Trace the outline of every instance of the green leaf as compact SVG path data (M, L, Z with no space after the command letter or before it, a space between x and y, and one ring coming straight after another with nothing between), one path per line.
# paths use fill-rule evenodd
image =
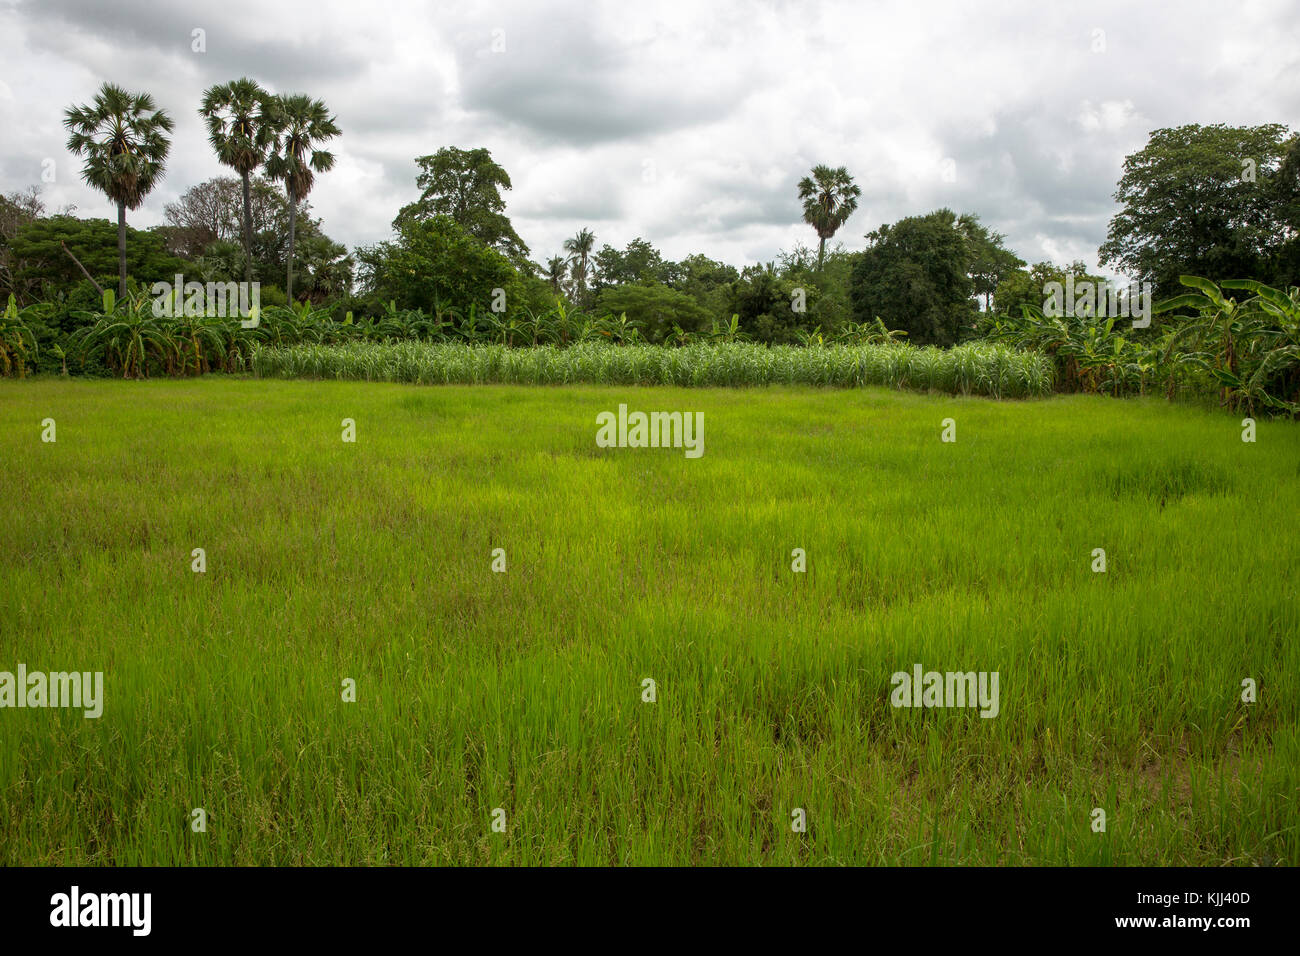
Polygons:
M1190 293L1186 293L1162 301L1153 305L1152 310L1153 314L1161 313L1180 308L1188 307L1200 310L1206 310L1214 306L1214 302L1205 296Z

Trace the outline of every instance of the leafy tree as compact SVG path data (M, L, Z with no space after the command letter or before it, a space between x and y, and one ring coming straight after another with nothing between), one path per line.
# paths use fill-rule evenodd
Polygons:
M474 305L480 313L490 309L496 288L505 291L507 304L513 307L525 301L524 289L513 265L502 253L483 244L447 216L434 216L426 219L409 218L399 225L397 240L358 250L364 290L377 302L395 301L399 307L432 312L450 305L464 311Z
M1022 306L1029 306L1035 309L1043 309L1047 298L1046 287L1048 283L1056 282L1064 286L1070 276L1076 284L1085 281L1092 282L1098 288L1108 285L1110 281L1103 276L1090 275L1085 263L1076 260L1064 269L1046 261L1040 262L1027 269L1017 269L999 282L993 300L993 311L999 314L1020 318Z
M162 236L154 232L128 228L123 249L115 249L116 228L107 220L60 215L32 220L20 226L8 245L18 266L14 281L49 298L70 294L73 287L89 284L68 251L99 281L119 273L118 253L125 251L127 272L147 286L157 281L171 281L177 273L184 274L191 264L169 253Z
M1282 226L1281 240L1275 249L1272 273L1273 284L1287 287L1300 285L1300 135L1290 137L1285 154L1277 171L1270 179L1273 207Z
M313 100L303 93L272 98L268 103L266 123L271 131L271 150L266 163L267 174L274 180L284 182L289 200L289 244L285 293L293 301L293 272L298 206L313 189L316 173L326 172L333 167L336 158L330 152L317 148L318 144L340 135L340 128L322 100Z
M691 296L714 317L724 321L732 315L728 310L730 285L739 279L740 273L734 266L710 259L702 254L694 254L675 264L671 281L672 287Z
M27 268L27 264L15 255L11 244L21 228L38 219L44 214L45 208L37 187L32 186L22 192L13 192L6 196L0 196L0 298L14 295L19 303L25 303L35 290L30 283L17 281L18 274Z
M626 248L620 252L607 244L594 256L596 285L598 289L613 285L643 282L669 282L673 276L674 264L665 261L659 251L650 242L638 237L629 242Z
M239 181L228 177L218 177L192 187L165 208L166 225L154 228L166 238L168 249L180 257L204 262L206 270L224 277L222 281L236 281L245 274L245 252L242 242L231 242L242 234L242 217ZM265 285L284 273L287 265L290 205L287 195L269 180L261 176L251 179L252 275ZM319 220L311 216L311 203L304 199L297 207L295 234L298 244L325 237ZM301 262L306 253L298 249L295 257Z
M494 161L486 148L465 150L446 146L435 153L415 159L421 170L416 182L422 193L417 201L402 208L394 221L394 229L409 220L423 220L440 215L449 217L468 234L503 253L520 268L531 271L531 264L527 264L529 249L513 228L505 212L505 202L500 191L512 189L511 181L506 170Z
M557 297L562 294L564 283L567 273L567 262L563 256L554 256L548 259L544 275L545 279L550 285L553 294Z
M138 208L162 176L170 144L167 134L173 129L174 123L147 93L132 94L117 85L105 83L91 105L71 106L65 113L64 125L69 131L68 150L83 158L82 176L86 183L102 192L118 209L119 296L126 296L127 259L126 252L126 210Z
M350 294L352 288L355 264L346 247L322 234L304 237L298 246L297 257L301 271L302 287L311 301L319 303L327 299L340 297Z
M1158 298L1180 293L1180 274L1234 278L1261 277L1272 271L1278 255L1297 224L1285 222L1284 186L1277 176L1295 141L1280 123L1238 128L1219 124L1208 126L1192 125L1154 130L1143 149L1127 157L1115 197L1123 208L1111 219L1107 239L1100 249L1100 261L1140 280L1153 282Z
M246 77L210 88L206 91L199 111L208 128L209 140L221 163L234 169L240 176L242 184L242 234L244 254L244 281L252 282L252 208L250 177L265 161L275 131L269 115L272 106L270 94L251 79Z
M1004 247L1005 235L991 231L980 222L978 216L966 213L959 218L958 225L965 237L970 258L968 269L974 294L983 297L986 311L991 308L994 294L1003 280L1024 266L1025 262Z
M691 297L660 283L650 282L644 284L630 283L607 287L598 294L595 301L595 310L598 314L621 315L625 314L630 322L634 323L648 341L656 343L664 341L676 326L687 332L700 332L707 328L712 318L709 312Z
M819 238L818 271L820 271L824 258L826 241L832 237L856 209L861 190L855 183L845 167L831 168L824 165L817 165L812 170L812 175L801 180L798 186L798 194L803 203L804 220L814 228Z
M856 322L869 323L878 315L890 329L906 330L910 343L953 346L972 325L975 317L972 282L968 270L971 259L965 234L955 214L947 208L922 216L907 217L894 224L882 226L866 236L869 244L853 267L850 283L850 298Z
M574 287L575 297L580 304L585 304L587 299L587 284L590 273L591 256L595 240L594 234L588 228L583 228L578 234L564 242L564 249L568 255Z
M817 305L818 289L799 279L781 275L773 261L765 264L750 266L741 271L739 279L731 283L727 288L726 314L738 316L737 330L756 340L769 343L793 343L799 341L799 332L809 327L808 315ZM800 298L806 310L800 313L793 307Z
M806 314L801 317L800 326L809 331L816 329L825 335L830 335L853 321L848 292L851 270L856 258L840 244L820 256L799 242L790 252L783 251L778 254L778 272L795 288L812 289L816 293L808 298Z

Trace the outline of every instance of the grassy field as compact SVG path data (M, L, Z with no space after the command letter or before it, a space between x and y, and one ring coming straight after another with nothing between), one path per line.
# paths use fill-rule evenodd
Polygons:
M1300 861L1300 535L1300 425L1262 421L1253 445L1230 416L1153 402L1074 397L1014 402L865 390L468 386L206 379L175 381L0 381L0 669L104 671L106 704L99 720L69 710L0 709L0 864L201 864L1294 864ZM618 407L704 412L706 454L693 460L674 449L597 448L595 416ZM1000 712L891 707L892 673L925 670L999 672ZM806 549L807 573L792 572L792 549ZM356 420L356 443L341 441L341 419ZM957 442L940 441L942 419L955 419ZM40 441L44 418L56 419L57 442ZM1243 679L1257 681L1258 702L1241 701ZM206 832L191 830L192 808L207 810ZM206 573L191 571L193 548L206 549ZM491 571L494 548L505 549L506 573ZM1107 571L1093 573L1093 549L1105 548ZM1093 808L1106 811L1106 832L1092 832ZM342 700L344 679L356 680L356 703ZM795 809L806 811L806 833L791 829Z

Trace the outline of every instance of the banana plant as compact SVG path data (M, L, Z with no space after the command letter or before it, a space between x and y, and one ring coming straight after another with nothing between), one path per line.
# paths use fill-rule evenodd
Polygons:
M92 323L79 329L69 340L75 344L84 364L87 358L103 355L110 368L121 373L123 378L147 378L150 357L164 369L172 368L177 355L177 349L173 338L152 313L152 304L146 297L137 302L126 300L115 305L110 312L92 318ZM106 305L110 295L105 292Z
M616 342L627 344L637 342L641 340L640 323L634 320L629 320L625 312L616 319L610 318L606 320L604 334Z
M1178 309L1191 308L1197 313L1178 324L1166 341L1165 361L1173 361L1175 351L1180 353L1180 365L1202 369L1220 384L1221 404L1235 410L1238 405L1237 383L1241 381L1238 364L1239 344L1244 332L1241 309L1235 299L1224 297L1218 286L1209 280L1193 276L1180 276L1180 283L1198 291L1178 295L1155 304L1152 314L1164 314Z
M221 328L222 322L210 320L203 317L181 315L161 325L161 331L173 339L175 357L180 362L179 375L199 375L211 370L210 355L218 356L223 365L226 354L226 341ZM174 374L173 369L170 365L167 369L168 374Z
M479 320L477 314L477 308L475 303L471 303L468 310L461 318L461 322L455 331L469 344L473 344L479 339Z
M795 334L797 343L803 347L822 346L826 344L821 327L819 325L811 330L797 330Z
M729 323L720 327L715 320L712 325L709 337L716 341L720 340L728 343L748 340L749 336L739 329L739 315L734 312Z
M38 344L35 335L26 323L24 314L30 311L35 312L38 306L29 306L20 311L17 305L15 296L10 293L6 308L0 321L0 374L8 375L15 374L19 377L25 377L27 360L38 352Z

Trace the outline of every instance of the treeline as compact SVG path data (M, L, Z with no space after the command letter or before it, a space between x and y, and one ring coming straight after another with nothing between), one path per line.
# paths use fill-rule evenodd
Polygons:
M342 133L325 104L304 94L276 95L245 78L210 88L199 107L215 155L233 173L191 187L164 208L165 224L143 232L126 226L126 210L138 207L163 175L172 121L149 97L106 85L91 104L68 109L69 149L83 159L83 177L118 205L118 224L75 218L68 209L48 216L35 189L0 198L0 296L12 294L19 306L48 302L42 323L55 334L72 334L117 278L119 300L181 273L187 280L259 282L263 306L306 303L342 324L348 315L377 320L396 310L430 317L474 309L503 326L562 307L636 330L639 342L679 343L729 326L756 343L779 344L827 342L878 322L914 344L950 346L989 334L991 316L1016 320L1043 304L1046 285L1070 279L1105 284L1082 264L1028 264L974 213L941 209L880 226L866 235L866 248L853 252L835 240L862 195L847 167L817 166L794 187L815 245L798 245L769 262L737 267L699 253L671 261L645 237L615 248L584 228L539 262L505 213L510 177L486 149L444 148L416 159L416 197L395 214L391 239L350 251L327 235L307 200L317 177L332 168L335 157L322 146ZM1259 280L1285 291L1300 276L1300 150L1285 126L1190 126L1154 131L1146 147L1128 158L1115 198L1122 204L1099 251L1100 261L1154 287L1157 300L1179 295L1181 274ZM1156 332L1132 334L1149 345Z

